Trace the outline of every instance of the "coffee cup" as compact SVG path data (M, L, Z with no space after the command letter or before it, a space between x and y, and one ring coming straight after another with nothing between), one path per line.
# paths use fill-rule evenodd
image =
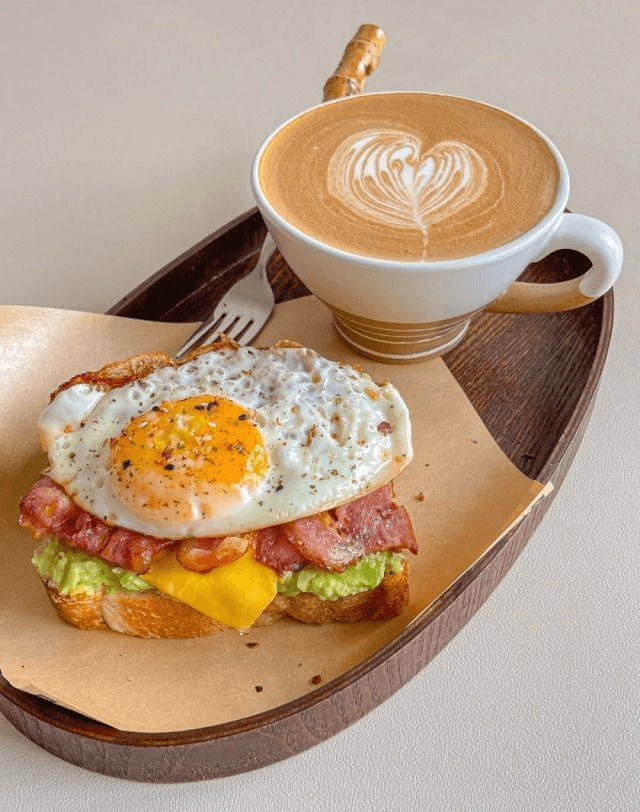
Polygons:
M484 311L518 313L562 311L585 305L609 291L622 267L623 249L617 233L602 221L566 210L570 177L561 154L549 138L528 122L499 108L468 99L434 93L390 92L354 96L319 105L290 119L269 136L259 148L252 169L252 187L260 211L283 257L305 285L332 311L336 329L345 342L362 355L390 363L417 361L447 352L463 339L471 319ZM557 283L527 283L516 281L526 267L558 249L574 249L586 255L593 265L579 278Z

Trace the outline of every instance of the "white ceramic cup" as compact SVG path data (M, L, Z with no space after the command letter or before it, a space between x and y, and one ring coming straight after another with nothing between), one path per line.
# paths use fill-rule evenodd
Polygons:
M254 160L251 177L256 203L278 248L296 275L332 312L336 329L345 342L361 354L390 364L420 360L447 352L463 339L471 318L482 311L518 313L563 311L579 307L599 298L611 288L620 273L623 259L622 243L616 232L605 223L585 215L565 212L570 187L568 170L562 157L552 141L528 122L524 122L547 143L560 169L556 200L547 214L531 229L514 240L496 248L459 259L436 261L401 261L364 256L338 249L307 235L289 223L272 207L261 185L259 174L260 159L273 137L291 122L285 122L263 142ZM525 283L516 281L526 267L558 249L574 249L586 255L593 265L579 278L557 283ZM343 99L329 104L342 104Z

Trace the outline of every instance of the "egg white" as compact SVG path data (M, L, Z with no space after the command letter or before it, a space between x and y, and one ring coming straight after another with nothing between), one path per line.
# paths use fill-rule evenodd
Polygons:
M376 385L368 376L349 366L332 362L306 348L261 349L248 347L214 350L177 367L165 366L122 387L105 391L83 382L60 391L42 414L38 425L40 440L50 460L49 476L64 487L77 505L112 525L163 538L208 537L244 532L310 515L350 501L394 478L412 459L410 416L406 404L393 384ZM198 494L194 491L192 517L188 520L172 517L140 519L120 498L110 477L111 439L119 436L131 420L163 402L198 395L220 395L250 410L263 437L269 458L269 469L258 490L229 509L203 517L198 507Z

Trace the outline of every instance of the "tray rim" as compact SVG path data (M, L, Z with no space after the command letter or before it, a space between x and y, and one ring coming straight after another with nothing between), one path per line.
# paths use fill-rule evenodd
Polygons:
M225 742L281 723L345 692L365 677L369 677L408 645L417 641L469 588L516 537L525 537L519 539L520 549L470 614L447 639L414 670L403 675L399 683L367 709L345 720L343 724L317 739L316 743L329 737L358 719L378 705L421 670L481 606L504 576L521 550L525 546L556 494L581 440L591 412L612 336L614 304L613 290L601 298L602 312L594 355L584 386L561 435L536 479L546 485L566 462L565 469L552 493L540 501L529 515L492 547L435 600L425 611L396 637L360 663L332 680L289 702L266 711L217 725L174 732L152 733L119 730L65 708L45 699L13 687L0 673L0 710L14 726L45 749L55 752L14 720L12 710L20 710L33 720L86 740L135 749L150 750ZM138 286L108 310L108 314L116 314L141 291L165 276L207 245L214 242L257 214L255 207L240 215L196 244ZM302 751L315 742L311 742L255 766L240 767L236 772L265 765ZM206 772L193 778L163 778L150 780L196 780L231 774ZM123 775L102 770L106 774ZM54 753L64 759L65 754Z

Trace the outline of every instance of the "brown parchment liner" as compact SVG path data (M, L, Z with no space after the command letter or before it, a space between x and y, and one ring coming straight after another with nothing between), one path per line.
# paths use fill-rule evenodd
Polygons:
M393 621L311 626L287 620L242 635L233 630L198 640L142 640L109 632L85 632L60 623L30 562L34 544L29 534L17 526L18 503L47 463L36 439L35 423L53 388L75 374L139 352L160 349L174 353L193 326L157 323L79 312L8 306L0 308L0 671L14 687L45 697L119 729L144 732L170 732L209 726L234 720L277 707L317 688L310 680L318 674L325 683L354 666L395 637L526 513L543 492L543 486L519 473L498 447L441 359L408 366L388 366L360 359L343 346L334 334L327 309L310 297L281 304L257 343L266 346L283 337L295 339L334 359L360 362L376 381L390 379L400 390L411 409L415 458L396 481L396 497L410 512L421 550L417 557L410 556L410 609Z

